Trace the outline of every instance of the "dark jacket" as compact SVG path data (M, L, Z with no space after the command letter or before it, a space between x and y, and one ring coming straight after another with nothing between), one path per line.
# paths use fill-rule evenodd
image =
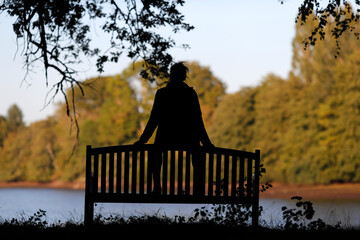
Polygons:
M197 94L193 88L182 82L180 83L170 83L165 87L158 90L155 96L154 104L151 113L149 120L139 141L142 143L146 143L158 126L154 144L162 144L160 145L173 144L200 145L200 141L205 146L211 145L211 142L206 132L204 125L200 106Z

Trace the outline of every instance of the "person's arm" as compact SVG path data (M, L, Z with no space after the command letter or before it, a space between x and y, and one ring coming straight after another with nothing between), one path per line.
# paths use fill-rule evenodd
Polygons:
M158 125L159 119L159 110L160 112L159 105L159 97L158 93L156 93L152 110L148 121L142 134L139 139L135 144L145 144L150 138Z
M214 147L214 146L211 141L209 137L205 128L204 123L202 118L201 116L200 123L200 140L203 145L207 147Z
M194 92L194 96L196 104L196 108L199 115L198 114L199 128L200 140L203 145L207 147L214 147L214 146L211 141L209 137L205 128L204 122L203 121L201 109L198 97L195 91Z

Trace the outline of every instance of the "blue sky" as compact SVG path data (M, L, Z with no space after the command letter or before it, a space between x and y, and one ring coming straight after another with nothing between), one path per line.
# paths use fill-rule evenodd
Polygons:
M185 16L185 20L196 27L193 31L173 36L180 43L186 43L190 45L191 49L185 51L181 49L176 49L172 51L175 60L198 61L201 65L210 67L214 75L221 79L227 86L227 91L231 93L240 90L241 87L258 85L267 74L273 73L286 78L291 67L292 50L291 43L295 33L295 19L298 8L302 0L288 0L282 4L277 0L192 0L188 0L181 9ZM1 38L0 53L0 69L1 73L0 82L0 115L6 115L8 107L12 104L17 104L23 112L25 122L28 123L42 119L54 112L55 104L48 105L44 108L47 93L51 87L46 87L43 69L39 66L30 76L27 82L22 82L26 73L23 67L23 59L21 55L21 48L17 51L16 37L12 30L12 19L2 14L0 18L0 34ZM119 73L130 63L130 59L124 58L117 64L106 65L104 75L109 75ZM78 76L83 80L90 77L98 76L95 65L88 64L83 68L87 70ZM60 95L55 101L63 100ZM100 35L97 41L101 41Z

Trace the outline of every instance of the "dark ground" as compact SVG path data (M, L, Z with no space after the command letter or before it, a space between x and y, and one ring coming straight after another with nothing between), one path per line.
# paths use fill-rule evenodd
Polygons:
M193 239L217 239L221 240L226 239L240 239L249 238L258 240L259 239L304 239L308 238L321 240L335 237L339 239L349 238L353 239L358 237L360 233L358 229L318 231L285 230L269 229L268 228L236 227L222 226L210 224L164 224L158 223L154 224L148 223L144 224L139 223L135 224L120 224L98 225L88 226L80 225L58 226L48 227L44 228L32 226L0 225L1 239L96 239L147 239L151 240L164 239L182 239L186 240Z

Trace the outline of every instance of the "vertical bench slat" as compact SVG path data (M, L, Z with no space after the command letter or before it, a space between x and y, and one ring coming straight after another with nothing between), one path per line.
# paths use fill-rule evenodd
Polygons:
M191 155L189 151L186 152L185 173L185 194L188 195L190 194L190 170L191 172L190 167Z
M114 152L110 152L109 159L109 193L113 193L114 191Z
M190 167L191 161L190 163L191 159L191 155L189 151L186 151L186 159L185 176L185 194L188 195L190 194L190 175L191 177L190 173L191 173Z
M132 194L136 194L137 188L137 151L133 151L132 154L132 175L131 188L131 192Z
M162 185L162 191L165 196L167 194L168 182L167 178L168 168L168 152L167 150L162 152L163 162L163 168Z
M244 170L245 172L244 168L244 164L245 162L243 157L241 155L240 160L239 165L240 163L239 172L239 194L242 198L244 195Z
M144 194L144 186L145 176L144 172L145 173L144 169L145 165L145 152L146 151L142 150L140 152L140 175L139 192L140 194Z
M121 192L122 186L122 152L118 151L117 153L117 157L116 172L116 193L120 194Z
M95 154L94 157L94 192L97 193L98 191L98 171L99 173L98 164L99 166L98 154Z
M127 151L125 151L125 155L124 168L124 193L127 194L129 193L129 152Z
M247 197L251 197L252 195L252 186L253 188L252 183L252 164L253 160L252 158L248 158L247 175Z
M150 194L152 191L152 175L151 162L155 160L153 160L154 156L154 149L151 149L148 153L147 170L147 194Z
M178 187L177 192L178 195L181 195L183 191L182 185L183 181L183 151L178 151L178 183L177 181L178 186L176 187Z
M170 195L174 195L175 185L175 150L171 150L170 157Z
M224 164L224 196L228 196L229 179L229 155L227 154L225 155Z
M231 180L231 196L236 196L236 188L237 182L236 184L237 176L237 158L236 156L232 156L232 172L231 177L232 175Z
M105 193L106 191L106 176L107 178L106 173L106 153L103 153L101 157L101 193Z
M221 192L221 160L222 156L221 154L217 154L216 171L216 196L220 196Z
M213 185L214 181L213 179L214 163L214 155L211 151L211 153L209 153L209 168L208 172L209 170L208 181L208 194L209 196L213 196Z

